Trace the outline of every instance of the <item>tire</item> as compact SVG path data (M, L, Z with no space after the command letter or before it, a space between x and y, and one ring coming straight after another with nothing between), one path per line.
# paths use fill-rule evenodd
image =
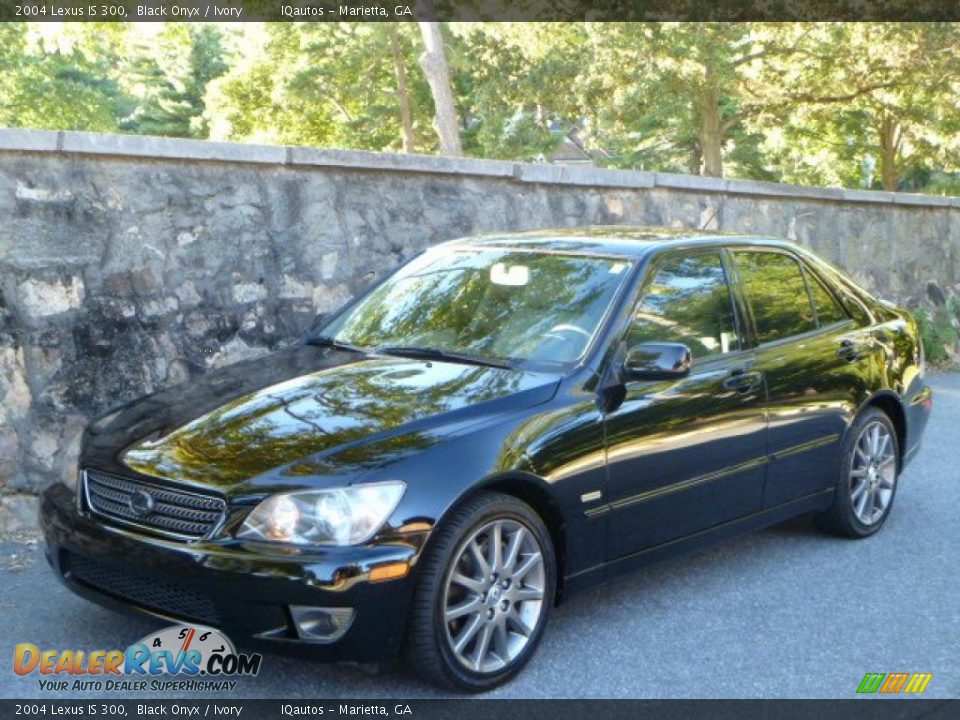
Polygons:
M879 531L888 517L896 495L900 468L900 451L896 431L889 417L878 408L869 408L856 419L846 435L832 506L817 518L819 526L825 531L851 538L866 538ZM875 452L872 445L874 431L879 438L880 450Z
M446 518L429 543L420 567L404 649L405 660L425 682L468 693L487 691L508 681L524 667L535 651L544 630L555 595L557 562L550 536L540 516L526 504L507 494L486 492L465 501ZM501 537L499 563L495 562L493 538ZM486 561L486 572L474 550ZM488 644L485 654L481 649L485 637ZM514 561L509 558L515 544ZM459 653L456 644L465 642ZM444 618L458 614L449 621Z

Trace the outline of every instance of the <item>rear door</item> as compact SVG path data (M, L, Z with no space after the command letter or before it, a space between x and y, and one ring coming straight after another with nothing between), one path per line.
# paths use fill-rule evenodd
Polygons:
M831 488L840 458L841 438L852 416L862 382L858 365L864 360L854 324L829 287L797 256L785 250L769 248L742 248L731 252L755 333L757 370L765 376L768 400L768 464L763 506L774 506Z

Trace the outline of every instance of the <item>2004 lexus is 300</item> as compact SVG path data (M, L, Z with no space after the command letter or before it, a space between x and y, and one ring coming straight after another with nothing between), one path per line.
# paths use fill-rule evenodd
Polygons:
M83 438L77 491L60 484L46 491L41 509L49 560L72 591L101 603L220 628L248 647L307 650L320 658L372 662L402 657L427 680L469 692L492 688L515 675L533 655L553 605L575 592L652 561L805 513L817 513L823 527L849 537L864 538L880 530L893 506L899 473L918 449L932 404L916 323L907 312L873 298L837 270L790 244L759 238L656 229L612 227L502 234L448 242L424 251L329 318L319 319L303 342L130 403L92 422Z

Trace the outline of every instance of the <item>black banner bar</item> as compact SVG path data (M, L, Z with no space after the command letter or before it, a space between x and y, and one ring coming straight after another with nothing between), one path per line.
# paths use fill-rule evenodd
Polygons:
M285 718L322 718L326 720L343 720L362 717L420 720L490 720L581 720L588 717L592 720L693 720L700 718L715 720L934 720L952 720L960 715L960 700L889 699L825 700L487 700L473 698L444 700L148 700L0 700L0 720L11 718L99 718L103 720L137 720L150 717L177 718L240 718L244 720L279 720Z
M416 20L437 21L659 21L937 21L960 20L960 0L45 0L3 0L0 4L0 21L159 22L164 21L222 22L265 21L355 22L360 21L395 22Z

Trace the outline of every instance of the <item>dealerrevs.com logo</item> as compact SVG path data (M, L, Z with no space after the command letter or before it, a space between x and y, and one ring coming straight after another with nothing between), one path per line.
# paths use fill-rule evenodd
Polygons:
M75 691L198 691L232 691L237 685L236 677L258 675L262 658L260 654L238 653L229 638L216 629L193 625L183 626L177 625L147 636L123 650L71 650L41 649L33 643L21 643L14 647L14 672L19 676L40 675L39 690L54 692ZM176 677L181 679L162 679L158 676Z
M895 673L867 673L861 681L856 691L859 694L872 694L876 693L887 694L922 694L933 677L932 673L917 673L897 672Z

